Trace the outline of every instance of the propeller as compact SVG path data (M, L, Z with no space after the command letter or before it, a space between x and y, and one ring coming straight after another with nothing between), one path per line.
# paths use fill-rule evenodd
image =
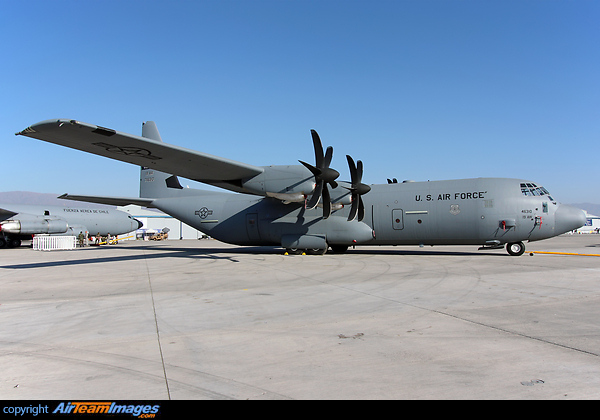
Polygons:
M362 161L358 160L356 166L351 156L346 155L349 166L351 177L351 187L349 189L351 193L352 202L349 216L348 217L348 221L353 221L358 215L358 220L361 221L364 217L364 205L361 196L367 193L371 190L371 187L362 183L363 167Z
M315 178L316 185L311 198L305 206L309 209L315 208L322 196L323 208L323 218L325 219L329 217L331 213L331 207L330 194L327 185L328 183L332 188L336 188L338 184L335 180L340 174L335 170L329 167L332 159L333 149L330 145L324 155L322 143L318 134L315 130L311 130L311 134L315 152L315 166L302 161L298 161L311 171Z

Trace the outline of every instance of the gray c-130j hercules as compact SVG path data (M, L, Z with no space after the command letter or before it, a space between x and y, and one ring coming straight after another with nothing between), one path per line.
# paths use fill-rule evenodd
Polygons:
M369 185L362 183L363 164L347 156L352 181L338 181L339 172L330 167L333 150L331 146L324 151L318 134L311 129L316 162L279 166L254 166L164 143L153 121L142 124L142 137L99 126L68 119L53 119L37 123L16 134L30 137L141 166L140 198L86 196L64 194L61 198L116 205L134 204L156 208L223 242L240 245L260 245L281 246L291 253L305 252L323 254L330 248L335 252L342 252L355 245L476 245L483 249L498 249L505 245L510 255L522 255L525 249L523 242L546 239L581 227L586 222L583 210L557 202L541 185L526 180L499 178L484 178L418 182L392 182ZM181 188L178 176L215 186L237 193Z

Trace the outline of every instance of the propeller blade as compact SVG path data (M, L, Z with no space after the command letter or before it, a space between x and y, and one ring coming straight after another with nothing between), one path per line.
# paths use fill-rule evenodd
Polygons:
M347 160L349 167L351 178L351 182L353 186L356 182L356 166L353 159L350 155L346 155Z
M359 197L358 214L358 220L361 221L364 219L365 213L364 204L361 196L359 194L358 199Z
M349 215L347 220L349 221L353 221L356 217L358 212L358 202L357 198L361 198L356 194L352 193L352 201Z
M323 201L322 206L323 204L323 219L327 219L331 214L331 201L329 191L326 185L324 185L322 195Z
M353 221L357 216L360 222L364 217L364 205L361 196L367 193L371 190L371 187L362 183L363 168L363 164L360 160L355 163L351 156L346 155L351 175L351 187L349 188L351 192L352 203L348 219L348 221Z
M318 182L316 185L315 190L314 190L310 199L306 204L306 208L309 209L313 209L316 207L320 200L324 184L323 182Z
M313 141L314 148L315 154L315 162L317 167L319 168L323 167L323 161L324 159L322 143L318 134L316 131L311 129L311 134Z
M327 183L333 188L337 188L338 184L335 180L340 176L339 172L329 167L331 163L333 155L333 146L328 146L324 154L321 140L317 132L311 129L311 134L313 142L315 154L315 166L303 161L298 161L302 164L312 173L315 179L316 185L311 198L306 204L306 208L312 209L318 204L320 199L323 206L323 217L328 218L331 213L331 207L330 196Z
M327 150L326 150L324 159L322 163L322 167L326 167L328 168L331 162L333 154L333 148L332 146L328 146Z
M299 160L299 162L305 166L315 177L320 176L322 172L321 170L306 162Z

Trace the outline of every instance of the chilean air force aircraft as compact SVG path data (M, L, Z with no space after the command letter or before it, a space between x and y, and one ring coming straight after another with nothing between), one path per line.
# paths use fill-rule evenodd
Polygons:
M131 232L141 227L142 223L124 212L111 209L51 206L12 204L0 204L0 247L20 247L22 239L30 239L33 234L69 235L76 236L81 232L99 233L104 236L108 234L116 235Z
M141 166L140 198L83 196L64 194L61 198L116 205L134 204L156 208L223 242L240 245L262 245L281 246L291 253L323 254L330 248L335 252L345 252L351 245L476 245L483 249L506 248L510 255L522 255L525 249L523 242L545 239L576 229L586 223L583 210L559 203L539 184L519 179L487 178L401 183L389 180L386 184L362 184L363 163L347 156L351 181L337 181L340 172L330 167L333 151L331 146L324 151L318 133L311 129L316 162L284 166L254 166L164 143L154 123L150 121L143 124L141 137L99 126L68 119L54 119L37 123L16 134L38 139ZM187 178L238 193L205 191L181 187L178 176Z

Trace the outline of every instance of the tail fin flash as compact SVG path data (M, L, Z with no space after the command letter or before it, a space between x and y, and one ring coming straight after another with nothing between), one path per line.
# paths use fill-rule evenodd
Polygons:
M180 184L178 178L174 175L169 174L144 167L142 167L140 178L140 198L164 198L177 196L177 192L183 188ZM161 136L154 121L148 121L142 124L142 137L162 142Z

